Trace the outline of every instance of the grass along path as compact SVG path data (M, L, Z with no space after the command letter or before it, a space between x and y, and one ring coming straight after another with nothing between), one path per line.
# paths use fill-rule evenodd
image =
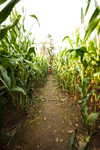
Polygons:
M72 111L70 111L70 106L72 105L73 101L73 97L64 92L61 88L55 88L59 86L55 81L56 81L53 75L49 75L46 82L44 83L43 87L40 88L33 93L33 100L31 100L31 102L28 106L29 113L28 113L27 117L15 135L13 141L10 145L10 150L38 150L36 149L43 150L68 150L70 141L71 134L75 129L79 129L84 131L84 127L82 121L80 110L80 108L75 104L72 109ZM83 138L82 135L77 134L77 138Z

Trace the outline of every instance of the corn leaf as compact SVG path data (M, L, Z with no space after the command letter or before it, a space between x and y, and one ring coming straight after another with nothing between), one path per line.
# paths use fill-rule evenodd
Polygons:
M24 89L23 89L18 86L16 86L12 88L11 91L14 92L21 92L25 95L26 95L26 91L25 93Z
M3 59L1 64L6 70L8 68L9 64L9 60L10 59L7 58Z
M15 66L13 62L10 61L9 66L9 67L11 71L11 88L15 86L15 82L14 71L14 66Z
M88 0L87 6L85 12L85 16L87 14L90 4L91 0Z
M93 13L89 21L89 23L90 23L99 15L100 9L97 7Z
M5 133L0 133L3 135L8 137L12 137L12 134L9 132L3 132Z
M68 71L68 74L67 79L65 85L66 90L67 89L69 81L71 78L71 71Z
M87 118L85 124L86 129L87 129L89 125L93 124L94 122L98 117L100 113L91 113Z
M28 66L32 67L33 69L40 72L41 74L41 70L35 65L30 61L24 59L24 60Z
M36 16L34 15L29 15L32 17L36 19L40 27L40 24Z
M28 53L29 56L31 53L35 53L34 54L36 57L35 48L35 47L30 47Z
M6 34L8 30L9 30L15 26L15 24L16 26L21 17L21 15L18 15L16 19L13 23L12 25L9 25L0 30L0 40L2 40Z
M69 150L74 150L75 149L74 145L75 137L75 132L73 132L71 136L70 145L69 146Z
M62 42L66 39L68 38L69 43L71 46L72 49L73 47L73 43L72 43L70 38L68 37L70 36L65 36L62 41Z
M84 38L83 43L86 42L86 41L94 30L98 25L100 22L100 17L98 20L97 16L94 20L89 23L86 31L85 34Z
M83 12L83 8L81 8L81 22L83 25L84 21L84 17Z
M1 5L7 1L8 0L0 0L0 5Z
M20 0L11 0L2 10L0 13L0 24L5 21L5 20L9 15L13 8Z
M4 67L0 65L0 70L2 75L4 79L4 81L9 88L11 85L11 79L8 77L6 69Z

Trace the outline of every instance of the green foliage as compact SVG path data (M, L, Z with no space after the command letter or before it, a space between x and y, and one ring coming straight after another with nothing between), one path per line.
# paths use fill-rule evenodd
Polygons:
M69 39L68 40L71 46L71 48L73 48L73 44L70 38L68 37L70 36L65 36L63 40L62 39L62 43L65 39Z
M30 35L30 31L29 31L26 36L26 30L24 29L24 25L25 15L24 17L22 13L22 18L18 13L16 9L11 12L10 17L11 22L13 22L13 24L2 28L0 34L0 93L1 91L0 98L0 133L3 123L3 118L5 99L7 99L8 103L10 101L13 105L15 110L15 107L22 108L26 111L26 106L29 100L32 99L33 90L37 87L42 84L48 74L48 65L47 60L42 57L37 56L35 47L34 40L35 39L31 40ZM5 93L9 94L10 98L5 97L7 96L6 95ZM35 15L33 16L32 14L32 18L33 17L38 21ZM10 10L14 4L15 6L15 3L11 5ZM8 4L7 6L4 10L8 9ZM17 3L18 2L16 0L12 1ZM2 11L4 14L5 15L5 11ZM4 20L5 19L1 20L4 21ZM5 18L7 17L6 15Z
M21 0L11 0L2 10L0 13L0 24L5 21L5 20L10 14L10 13L15 5Z
M90 4L91 0L88 0L87 5L85 12L85 16L87 14Z
M71 106L71 110L74 103L81 103L81 112L83 119L84 124L86 131L87 137L83 147L79 150L86 150L90 148L90 140L92 136L96 131L91 132L89 136L88 134L88 130L90 125L94 125L95 128L95 120L98 119L100 112L96 112L97 110L97 103L100 96L98 92L99 90L100 92L100 84L99 80L100 76L100 50L99 52L100 46L100 40L98 40L99 44L99 48L97 45L97 37L90 41L87 41L94 30L97 29L97 33L99 33L100 21L100 9L97 3L96 2L96 6L95 10L91 16L87 28L85 32L85 35L83 40L80 39L79 28L75 30L76 38L76 42L72 41L69 37L70 36L65 36L62 41L66 40L67 38L70 44L71 48L72 49L69 49L65 48L64 50L60 50L58 54L55 57L53 63L53 68L57 77L57 78L60 83L64 88L64 90L71 94L75 95L75 101ZM69 149L74 149L74 146L75 132L71 135L71 139ZM88 0L87 7L85 12L85 16L86 15L90 5L91 0ZM84 22L84 18L83 9L81 9L81 19L82 23ZM94 104L92 107L90 101L90 97L93 96L94 94ZM95 111L91 113L90 113L89 107L90 107ZM81 96L81 100L78 99L79 96ZM74 46L75 43L75 48Z
M0 70L3 77L4 81L9 88L11 84L11 79L9 78L7 74L7 70L2 66L0 64Z
M8 0L0 0L0 5L1 5L7 1Z
M40 27L40 24L36 16L34 15L29 15L32 17L36 19Z
M84 21L84 17L83 12L83 8L81 8L81 22L83 25Z
M75 132L73 132L71 136L70 145L69 146L69 150L74 150L75 147L74 146L75 134Z
M83 42L87 42L86 41L94 30L94 28L95 30L98 25L99 25L100 21L99 15L100 11L100 8L98 7L96 7L95 10L92 15L89 21L87 28L85 32L85 34Z
M94 123L95 120L99 118L98 117L100 113L93 113L91 114L87 117L87 118L85 122L85 126L87 130L88 128L88 126Z
M12 29L15 25L16 26L19 21L21 17L21 15L18 15L18 16L15 21L14 21L12 25L7 26L0 30L0 40L2 40L6 34L8 30ZM11 32L10 31L10 33L11 33ZM14 39L13 38L13 40L14 40Z

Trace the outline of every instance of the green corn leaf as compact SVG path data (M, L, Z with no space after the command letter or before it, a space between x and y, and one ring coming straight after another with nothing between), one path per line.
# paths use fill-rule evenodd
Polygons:
M29 15L32 17L36 19L40 27L40 24L36 16L34 15Z
M65 85L66 90L67 89L70 78L71 72L70 70L68 73L67 79Z
M22 85L20 86L24 86L24 84L20 78L16 77L16 81L17 81ZM28 76L28 75L27 74L27 76ZM25 80L26 80L26 79L25 78Z
M32 67L33 69L41 73L42 73L40 69L30 61L24 59L24 60L28 66Z
M84 21L84 17L83 12L83 8L81 8L81 22L83 25Z
M30 56L31 52L32 54L33 52L36 57L35 48L35 47L30 47L28 53Z
M74 145L75 137L75 132L73 132L71 136L70 145L69 146L69 150L74 150L75 149Z
M8 0L0 0L0 5L1 5L7 1Z
M74 103L70 106L70 110L72 110L73 105L78 102L72 102Z
M100 35L100 27L99 25L97 34ZM99 24L100 24L100 23L99 22Z
M87 91L89 83L88 79L84 77L83 80L83 85L82 89L83 95L85 95Z
M95 18L88 26L86 31L85 34L83 42L84 44L94 30L98 25L100 22L100 18L98 19L99 18Z
M5 29L1 29L0 32L0 40L2 40L6 34L7 33L7 29L3 28Z
M77 51L80 51L84 53L88 53L87 49L85 49L87 48L83 46L75 49L73 50Z
M20 0L11 0L2 10L0 13L0 25L4 20L5 22L5 20L9 15L13 8Z
M15 85L15 81L14 72L14 66L15 66L13 62L10 61L9 66L9 67L11 71L11 87L12 89Z
M8 137L12 137L12 134L9 132L5 132L1 134Z
M95 7L99 7L99 6L96 0L95 1Z
M4 67L0 65L0 70L2 75L4 79L4 81L9 88L11 85L11 79L8 77L6 69Z
M76 44L78 45L80 37L79 32L76 36Z
M9 92L12 98L14 105L15 103L15 101L11 92L9 87L7 85L5 81L1 78L0 77L1 82L5 85L5 89L6 87Z
M80 84L75 84L76 86L79 90L81 94L82 97L82 88L78 85Z
M91 0L88 0L87 6L85 12L85 16L87 14L90 4Z
M0 90L2 90L6 88L6 86L2 86L1 85Z
M9 64L9 60L10 59L7 58L3 59L1 64L6 70L8 68Z
M68 37L70 36L65 36L62 41L62 42L66 39L68 39L69 43L71 46L72 49L73 47L73 43L72 43L70 38Z
M98 117L100 113L91 113L87 118L85 124L86 129L87 129L89 125L93 124L96 119L98 119Z
M93 22L94 19L99 15L100 9L97 7L93 13L89 21L89 23Z
M18 86L16 86L12 88L11 91L14 92L21 92L25 95L26 95L26 91L25 93L24 89L23 89Z
M66 53L70 52L70 53L74 51L76 51L79 56L83 56L85 54L83 53L88 53L87 49L85 48L87 47L81 46L83 47L79 47L74 49L70 49L67 51L66 52Z
M85 123L88 116L88 109L87 105L83 106L82 107L82 111L84 108L84 117L83 115L84 123Z
M27 102L27 95L25 91L23 91L25 90L19 87L20 86L16 86L14 87L9 91L14 92L22 92L25 96L26 94L26 104Z
M15 24L16 26L21 17L21 15L18 15L16 20L14 21L12 25L9 25L0 30L0 40L2 40L6 34L8 30L9 30L15 26Z

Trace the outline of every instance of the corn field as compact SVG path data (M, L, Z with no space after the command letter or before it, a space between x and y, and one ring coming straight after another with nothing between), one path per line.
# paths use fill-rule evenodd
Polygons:
M95 130L95 120L99 117L100 111L100 36L99 38L100 30L100 7L97 5L89 21L86 31L85 30L85 35L83 39L80 39L80 35L79 30L78 28L75 33L76 37L76 41L71 40L71 39L68 35L61 41L68 40L70 44L70 49L65 48L64 50L60 49L59 53L55 55L55 57L53 61L53 68L59 82L62 86L64 91L65 91L74 96L74 101L72 107L71 105L71 110L75 103L80 103L81 105L81 112L83 120L84 126L86 130L87 137L86 142L84 146L84 149L89 149L89 144L88 146L91 136L96 132ZM88 40L91 34L96 28L97 34L92 40ZM72 140L70 144L70 148L68 149L73 149L73 140L75 137L75 133L73 133L72 136ZM89 125L90 125L94 126L94 129L92 133L88 132ZM86 9L85 14L86 16L89 7L90 1L89 1ZM81 19L83 20L84 19L83 14L81 14Z
M26 110L26 105L28 101L32 98L32 93L35 89L37 86L41 85L45 78L46 78L48 71L48 62L43 57L41 58L36 54L36 50L34 40L36 39L31 40L30 36L30 32L26 33L24 26L24 24L25 16L23 16L19 15L15 7L11 13L10 12L13 7L18 1L19 0L14 1L10 1L9 6L7 6L0 12L0 23L4 22L5 18L8 16L5 16L10 14L9 19L10 17L10 22L14 22L13 23L12 25L5 26L1 26L0 33L0 134L3 123L3 115L5 104L9 102L10 101L12 101L13 107L15 113L16 108L20 109L18 108L24 109L25 112ZM7 15L6 13L9 9L9 13ZM31 16L36 19L37 19L36 16Z

